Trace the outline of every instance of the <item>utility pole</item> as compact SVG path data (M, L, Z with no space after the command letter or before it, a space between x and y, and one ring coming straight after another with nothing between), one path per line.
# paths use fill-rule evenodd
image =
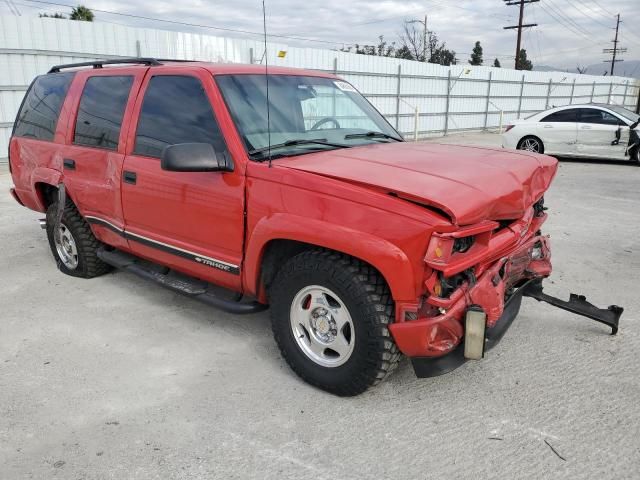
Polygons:
M618 41L620 19L620 14L617 14L616 31L614 40L612 41L614 44L614 49L603 49L603 53L612 53L611 65L610 74L612 77L614 74L615 63L624 61L620 59L616 59L617 53L625 53L627 50L627 48L618 48L619 39ZM606 60L605 63L607 63L610 61Z
M427 62L427 52L428 46L427 41L428 37L427 20L427 16L425 13L424 20L425 21L417 20L412 20L407 23L420 23L423 27L423 56L424 62Z
M515 69L518 70L519 68L518 61L521 49L522 31L523 28L535 27L538 24L523 24L524 10L524 5L530 3L538 2L541 0L503 0L507 6L515 5L519 5L519 20L518 25L514 26L508 26L503 29L518 29L517 36L516 52L515 61Z

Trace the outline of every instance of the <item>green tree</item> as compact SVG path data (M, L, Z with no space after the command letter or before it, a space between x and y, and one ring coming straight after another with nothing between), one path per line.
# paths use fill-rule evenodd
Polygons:
M56 12L57 13L50 14L44 13L40 13L39 16L41 18L49 18L62 19L66 19L66 18L63 14Z
M379 39L379 43L376 45L363 45L355 44L355 53L365 55L389 57L393 57L397 55L396 54L395 41L390 44L384 40L384 36L380 34ZM352 46L340 48L342 52L352 52Z
M408 46L404 45L403 46L397 49L395 53L396 58L404 59L409 60L415 60L415 58L412 54Z
M94 15L92 11L88 8L84 6L80 5L73 8L70 17L71 20L85 21L92 22L94 19Z
M533 66L531 61L527 58L526 50L525 49L521 49L518 56L516 64L516 70L532 70Z
M447 43L443 42L438 45L432 53L429 62L446 66L453 65L457 64L456 56L456 52L452 50L446 49L446 44Z
M469 64L473 65L478 66L483 64L483 49L480 43L480 41L476 41L476 42L470 57Z
M494 60L493 67L500 68L501 68L501 64L499 60L497 58Z

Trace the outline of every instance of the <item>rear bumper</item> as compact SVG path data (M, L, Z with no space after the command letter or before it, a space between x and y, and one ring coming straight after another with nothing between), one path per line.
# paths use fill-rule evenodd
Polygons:
M442 375L454 370L466 362L467 360L464 356L464 346L461 342L453 351L446 355L441 357L417 357L411 358L412 366L417 377L424 378ZM503 336L517 316L520 310L523 294L527 285L537 280L535 279L529 281L510 296L504 305L504 310L502 315L493 327L486 329L485 351L489 350L499 343Z

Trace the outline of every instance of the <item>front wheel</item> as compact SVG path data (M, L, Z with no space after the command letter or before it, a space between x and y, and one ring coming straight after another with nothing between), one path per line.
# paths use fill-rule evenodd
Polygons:
M544 153L544 147L543 143L539 138L532 136L526 136L520 140L517 146L517 149L541 154Z
M313 250L301 253L289 260L279 271L270 289L272 327L275 339L287 363L303 380L326 391L343 396L357 395L383 380L396 366L401 356L387 328L393 317L393 302L387 285L375 269L353 258L338 253L321 250Z

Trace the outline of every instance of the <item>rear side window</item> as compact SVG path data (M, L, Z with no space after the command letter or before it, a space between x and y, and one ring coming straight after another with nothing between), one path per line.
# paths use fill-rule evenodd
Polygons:
M13 134L19 137L26 137L49 141L53 140L61 108L74 75L73 72L49 74L36 78L29 90L17 117Z
M567 109L569 110L564 110L553 113L549 115L541 120L542 122L561 123L571 122L572 123L577 123L577 109Z
M154 157L160 157L162 151L166 146L183 143L211 143L219 152L225 149L224 141L208 98L199 79L189 76L155 76L150 80L143 103L136 133L135 154Z
M94 147L117 150L122 122L133 80L133 76L97 76L87 79L81 98L75 128L74 143Z

